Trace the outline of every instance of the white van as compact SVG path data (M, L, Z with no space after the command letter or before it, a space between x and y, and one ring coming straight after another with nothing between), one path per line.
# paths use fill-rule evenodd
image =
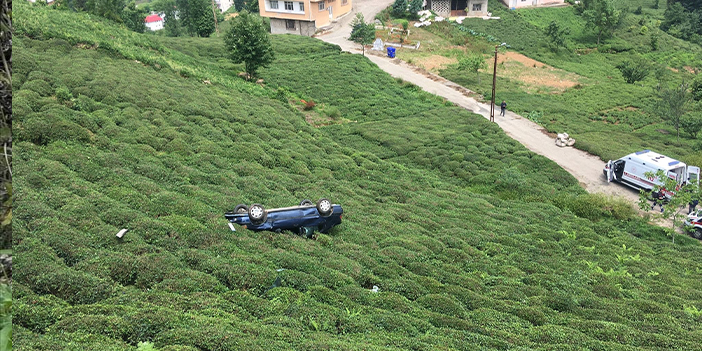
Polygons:
M686 182L699 185L700 175L700 167L689 166L682 162L649 150L643 150L628 155L614 161L610 160L606 165L604 169L604 174L608 181L616 181L634 188L639 189L652 190L655 185L662 185L662 182L654 177L648 177L644 174L650 171L654 173L663 169L670 178L676 180L678 186L682 186ZM671 197L670 193L666 192L666 196Z

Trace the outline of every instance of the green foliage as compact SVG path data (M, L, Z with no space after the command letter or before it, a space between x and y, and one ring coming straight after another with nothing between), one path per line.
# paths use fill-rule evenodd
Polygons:
M545 34L549 39L553 49L556 50L560 47L565 47L565 41L566 37L570 34L570 30L567 28L563 28L555 21L551 21L545 30Z
M650 72L651 68L648 62L642 59L637 59L633 60L626 60L618 65L616 66L620 71L628 84L633 84L646 78Z
M148 13L144 8L137 8L134 1L130 1L126 6L123 12L122 17L127 28L138 33L144 33L146 30L146 26L144 21Z
M246 5L246 1L244 0L234 0L234 1L233 5L236 11L238 12L242 11L245 7Z
M363 14L359 12L353 20L350 25L352 29L348 39L361 45L363 49L363 54L365 54L365 46L372 43L375 39L375 25L372 23L366 23Z
M480 77L478 73L481 69L487 69L487 64L483 55L479 54L473 54L469 56L461 57L458 62L458 70L464 70L472 72L476 74L478 78L478 84L480 84Z
M408 6L408 4L407 0L395 0L393 4L392 5L392 13L394 17L404 17L406 14Z
M702 101L702 76L696 76L693 81L690 88L692 96L692 99L696 101Z
M175 3L177 10L178 21L190 35L204 37L209 37L215 30L215 26L213 14L213 3L209 0L175 0Z
M698 134L702 129L702 116L698 113L689 113L685 115L680 119L680 126L684 131L690 135L690 137L696 139Z
M231 21L233 22L230 29L225 36L225 41L230 59L235 63L244 63L246 73L251 77L255 76L257 70L261 67L265 67L271 63L275 57L270 42L269 36L263 27L262 23L258 17L248 13L248 11L243 11Z
M12 286L4 283L0 285L0 350L12 350L13 341L12 332L13 323L12 322Z
M597 34L597 44L599 47L600 39L603 35L610 35L619 24L622 13L619 9L616 8L614 0L590 0L586 6L582 14L587 23Z
M676 37L691 41L698 44L702 43L702 30L700 27L700 20L702 13L699 2L691 1L670 1L664 14L664 19L661 24L661 29Z
M164 30L167 36L174 37L180 36L183 30L181 27L182 25L180 20L176 16L177 12L176 1L174 0L157 0L152 4L154 10L162 12L165 15L163 16L164 22Z
M679 138L682 117L685 115L689 108L689 104L691 100L691 96L688 89L688 84L682 82L679 87L669 88L659 84L656 89L658 94L658 100L655 106L656 110L661 116L666 121L675 128L678 140Z
M423 2L423 0L410 0L409 2L409 6L408 10L412 18L417 18L417 13L422 10Z
M121 22L122 20L121 16L125 5L125 0L85 0L85 10L92 13L97 15L114 21Z

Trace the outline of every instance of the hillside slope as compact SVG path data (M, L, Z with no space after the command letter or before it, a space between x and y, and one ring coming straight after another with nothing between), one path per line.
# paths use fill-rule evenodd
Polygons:
M262 73L268 85L262 87L235 77L240 68L217 56L222 44L220 39L161 39L132 33L84 15L16 3L15 72L16 203L13 241L16 258L14 324L17 350L135 350L141 342L152 342L160 350L401 350L556 349L563 350L700 349L702 306L702 249L697 241L682 236L672 246L661 230L631 218L630 208L583 192L572 177L550 161L521 147L489 122L384 74L362 57L312 39L287 36L273 38L279 60ZM312 241L287 233L255 233L244 229L230 232L222 213L240 203L262 203L269 207L288 206L307 198L327 197L345 206L344 224ZM338 109L347 122L320 128L310 126L296 106L301 97ZM113 236L122 228L131 229L121 242ZM283 286L268 289L279 276Z

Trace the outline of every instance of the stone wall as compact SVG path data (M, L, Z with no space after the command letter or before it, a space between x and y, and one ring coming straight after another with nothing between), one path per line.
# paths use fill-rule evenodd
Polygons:
M310 36L314 35L316 31L316 27L314 21L303 21L295 20L295 29L289 29L285 26L287 20L283 19L270 18L271 34L294 34L306 36Z

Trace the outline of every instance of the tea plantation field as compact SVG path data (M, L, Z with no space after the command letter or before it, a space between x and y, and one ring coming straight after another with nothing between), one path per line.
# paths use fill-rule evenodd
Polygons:
M21 2L15 4L15 146L14 287L14 345L17 350L636 350L702 350L702 247L699 241L679 235L674 246L662 229L644 223L625 202L584 193L574 178L552 162L523 148L485 120L387 75L361 56L341 53L339 48L308 38L285 36L272 38L278 60L262 72L263 86L236 77L242 67L227 61L220 39L168 39L131 33L116 25L82 14L54 10ZM228 230L223 213L241 203L280 207L326 196L344 207L343 224L311 241L293 234ZM316 111L340 122L319 129L306 123L300 99L316 101ZM114 237L121 228L130 229L121 241ZM278 277L282 286L269 289Z

